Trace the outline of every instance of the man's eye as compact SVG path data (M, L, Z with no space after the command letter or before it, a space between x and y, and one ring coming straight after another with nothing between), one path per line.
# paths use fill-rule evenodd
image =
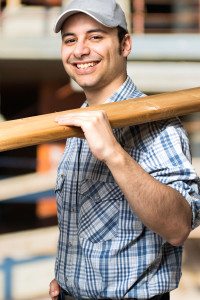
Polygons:
M102 36L96 35L95 35L90 38L93 40L101 40L102 38Z
M71 39L65 39L64 42L66 44L71 44L75 43L76 40L73 38L69 38Z

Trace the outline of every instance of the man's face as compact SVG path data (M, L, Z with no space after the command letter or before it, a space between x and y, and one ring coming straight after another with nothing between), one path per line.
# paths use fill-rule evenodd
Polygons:
M63 64L66 71L85 91L102 89L112 84L112 88L123 83L126 76L126 58L130 51L130 38L128 37L126 42L119 46L119 42L116 28L108 28L95 21L95 20L85 14L79 13L67 19L62 28L62 45L61 52ZM124 47L120 51L120 47Z

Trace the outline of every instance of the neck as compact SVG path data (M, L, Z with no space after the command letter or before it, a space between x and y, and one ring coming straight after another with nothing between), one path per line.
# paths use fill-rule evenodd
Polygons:
M111 97L120 87L125 81L127 77L127 74L124 74L124 75L116 80L111 82L109 85L103 86L99 88L85 88L84 90L89 106L99 105L105 103L107 99Z

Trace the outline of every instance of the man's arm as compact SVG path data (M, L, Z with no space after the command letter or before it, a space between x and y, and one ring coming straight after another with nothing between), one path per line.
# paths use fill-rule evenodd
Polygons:
M127 153L122 148L117 151L114 151L112 157L105 161L113 176L123 192L130 205L135 212L146 226L160 235L171 244L175 246L181 245L185 241L189 234L191 229L191 221L192 215L190 206L183 196L176 190L168 186L161 183L153 177L143 170L143 168Z
M153 231L157 233L170 243L176 246L182 244L188 236L191 229L191 220L192 216L191 209L187 201L179 192L172 188L161 183L146 172L120 145L115 138L107 118L103 111L93 111L73 114L61 117L56 121L61 125L71 125L81 127L84 133L85 137L94 156L105 163L110 170L133 210L139 217L143 223Z

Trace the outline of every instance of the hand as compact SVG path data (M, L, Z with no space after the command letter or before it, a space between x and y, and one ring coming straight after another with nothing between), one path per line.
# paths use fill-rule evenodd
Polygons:
M60 292L60 287L55 279L54 279L50 282L49 289L49 294L51 298L51 300L58 300L58 296Z
M120 146L116 140L113 134L109 121L105 112L100 110L98 111L87 111L71 113L56 118L56 122L60 125L74 126L81 127L90 148L94 156L98 159L103 161L107 161L111 155L114 155L115 151L119 149Z

